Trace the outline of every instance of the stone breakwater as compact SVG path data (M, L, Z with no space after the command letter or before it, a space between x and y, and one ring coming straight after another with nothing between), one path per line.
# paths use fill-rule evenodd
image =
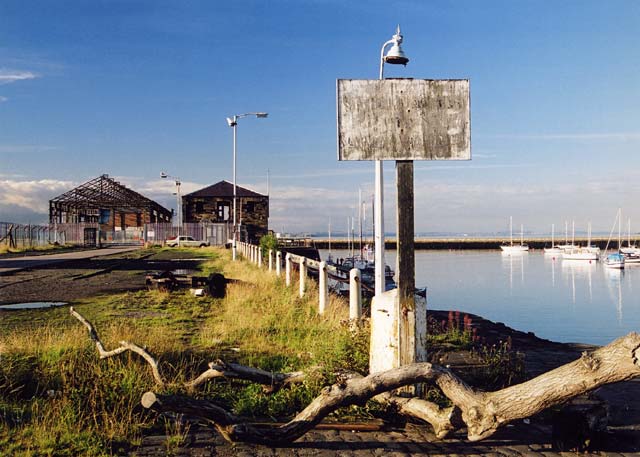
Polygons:
M482 238L463 237L459 238L415 238L415 249L424 250L433 250L464 249L472 250L477 249L500 249L500 245L509 243L509 237ZM524 241L532 249L541 249L551 246L551 237L525 237ZM331 249L348 249L350 245L347 240L331 240ZM329 249L329 240L321 238L317 239L313 238L312 243L317 249ZM608 239L604 237L591 238L591 244L604 250ZM396 239L393 237L387 237L385 240L386 249L396 249ZM588 241L586 237L575 237L574 244L585 246ZM612 241L609 245L609 249L617 249L617 242ZM362 243L373 245L372 239L367 239ZM556 244L564 243L564 240L556 239ZM359 241L357 239L355 245L357 250L359 245ZM514 244L519 243L519 239L514 238Z

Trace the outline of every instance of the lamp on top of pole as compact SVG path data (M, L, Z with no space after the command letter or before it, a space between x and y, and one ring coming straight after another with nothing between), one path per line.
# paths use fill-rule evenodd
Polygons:
M245 117L254 116L258 118L267 118L269 113L263 112L253 112L251 113L245 113L226 118L228 124L233 130L233 229L232 252L232 259L236 261L237 253L237 239L238 235L237 218L237 212L236 207L237 207L236 162L237 134L237 124L239 119Z
M183 224L182 217L182 208L181 195L180 190L181 182L180 178L173 176L168 175L166 172L161 172L160 178L165 179L170 179L174 180L176 187L177 204L176 213L178 233L178 247L180 244L181 229Z
M374 222L375 228L374 232L375 258L375 295L379 295L385 291L385 262L384 251L385 247L384 226L383 169L383 160L375 160L375 192L374 215ZM385 62L390 64L399 65L406 65L409 60L404 53L401 47L403 40L400 30L400 26L398 24L396 32L391 39L383 44L380 53L379 80L384 79L384 66ZM389 48L385 56L385 51L389 45L393 45Z

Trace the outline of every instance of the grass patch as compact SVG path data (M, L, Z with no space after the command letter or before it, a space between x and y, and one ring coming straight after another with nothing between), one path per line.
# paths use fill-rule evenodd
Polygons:
M145 346L159 361L161 370L168 383L165 392L187 393L179 386L206 370L208 362L218 359L278 372L304 370L309 374L305 382L271 394L264 393L261 387L245 382L216 379L203 386L193 395L213 400L237 414L258 419L286 420L308 405L324 386L333 382L333 373L343 368L366 373L368 367L369 329L367 320L354 329L347 325L348 305L343 298L331 297L324 315L317 315L317 288L311 280L305 298L299 298L297 283L287 289L282 278L247 262L231 262L229 251L214 248L194 249L154 248L131 255L138 257L151 253L154 259L201 259L201 274L222 273L229 279L226 298L195 297L187 292L140 291L107 295L73 303L74 307L95 325L107 350L126 340ZM132 352L101 361L84 327L69 315L67 307L1 313L0 323L0 455L109 455L125 453L147 433L167 434L166 453L172 454L186 439L188 427L179 423L167 423L153 413L143 410L139 403L143 392L157 389L147 364ZM501 379L514 368L507 347L480 349L469 320L453 312L445 322L429 322L430 345L471 351L474 347L489 367L486 376L489 381ZM343 408L332 416L361 420L381 413L380 405L370 401L366 406ZM445 401L436 390L428 393L434 401Z
M217 380L204 386L196 395L214 399L238 414L263 418L287 418L307 405L330 379L330 373L337 367L366 370L368 334L364 329L355 337L342 321L348 317L348 306L342 299L332 298L324 317L317 314L317 291L312 284L306 298L298 298L297 287L287 288L274 274L245 262L230 262L230 252L215 248L191 249L155 248L144 252L153 254L155 259L205 259L200 266L203 275L220 272L232 279L225 298L195 297L186 292L139 291L103 296L73 303L74 307L95 325L106 348L111 349L124 339L145 346L159 361L163 374L170 384L166 391L181 392L180 383L196 376L207 368L207 362L220 359L275 371L293 371L323 365L303 384L268 395L258 386L236 381ZM149 431L169 436L167 452L172 452L184 439L187 430L176 424L166 425L152 413L142 410L138 403L144 391L156 389L148 365L132 353L100 361L85 328L68 314L68 307L2 313L0 327L0 453L32 455L109 455L124 452Z
M12 248L7 244L0 244L0 255L11 254L45 253L53 253L59 251L66 251L75 249L75 247L71 245L50 244L46 245L30 246L24 246Z

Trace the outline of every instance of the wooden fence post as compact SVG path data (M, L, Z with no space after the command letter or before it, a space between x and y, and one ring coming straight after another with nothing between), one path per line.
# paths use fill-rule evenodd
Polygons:
M279 277L281 276L282 259L282 255L281 251L276 251L276 276Z
M300 275L299 280L299 295L301 298L305 296L304 295L306 290L306 278L307 274L306 269L307 271L306 264L306 260L305 256L300 258L299 267L299 271Z
M271 249L269 249L268 254L268 271L272 271L273 269L273 250Z
M257 259L258 267L262 268L263 261L262 250L260 246L258 246L256 247L257 251Z
M325 261L321 261L319 265L319 309L318 311L320 315L324 314L327 302L328 302L328 278L327 265Z
M291 254L287 253L285 257L285 284L287 287L291 286L291 275L292 265Z
M361 274L359 269L353 267L350 271L349 298L350 296L349 305L349 315L350 319L360 319L362 314L361 291Z

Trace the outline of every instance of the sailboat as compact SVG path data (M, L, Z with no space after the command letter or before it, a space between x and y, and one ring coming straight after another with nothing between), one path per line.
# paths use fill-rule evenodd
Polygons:
M555 226L556 225L552 224L552 230L551 234L552 236L551 247L549 248L544 248L544 253L547 254L560 254L564 251L563 250L560 246L555 245L554 230Z
M604 262L605 267L610 268L623 269L625 266L625 258L623 254L619 252L608 255ZM618 223L618 249L620 252L621 246L621 208L619 208L611 231L609 237L605 251L608 247L611 236L615 227Z
M504 253L511 253L526 252L529 250L529 246L523 243L523 227L521 224L521 237L520 244L514 244L513 239L513 223L511 215L510 218L510 245L500 245L501 248Z
M635 245L631 245L631 218L628 218L628 230L627 247L620 247L619 252L624 255L625 259L625 263L629 264L633 264L640 265L640 249Z
M565 221L565 243L562 245L557 246L562 249L564 250L562 251L570 251L575 249L579 247L574 242L575 238L575 221L572 221L572 236L571 243L569 243L568 238L568 223L569 222Z
M563 260L569 260L596 261L599 259L600 251L599 247L591 246L591 224L589 221L588 226L588 239L586 247L575 247L571 249L566 249L562 255Z

